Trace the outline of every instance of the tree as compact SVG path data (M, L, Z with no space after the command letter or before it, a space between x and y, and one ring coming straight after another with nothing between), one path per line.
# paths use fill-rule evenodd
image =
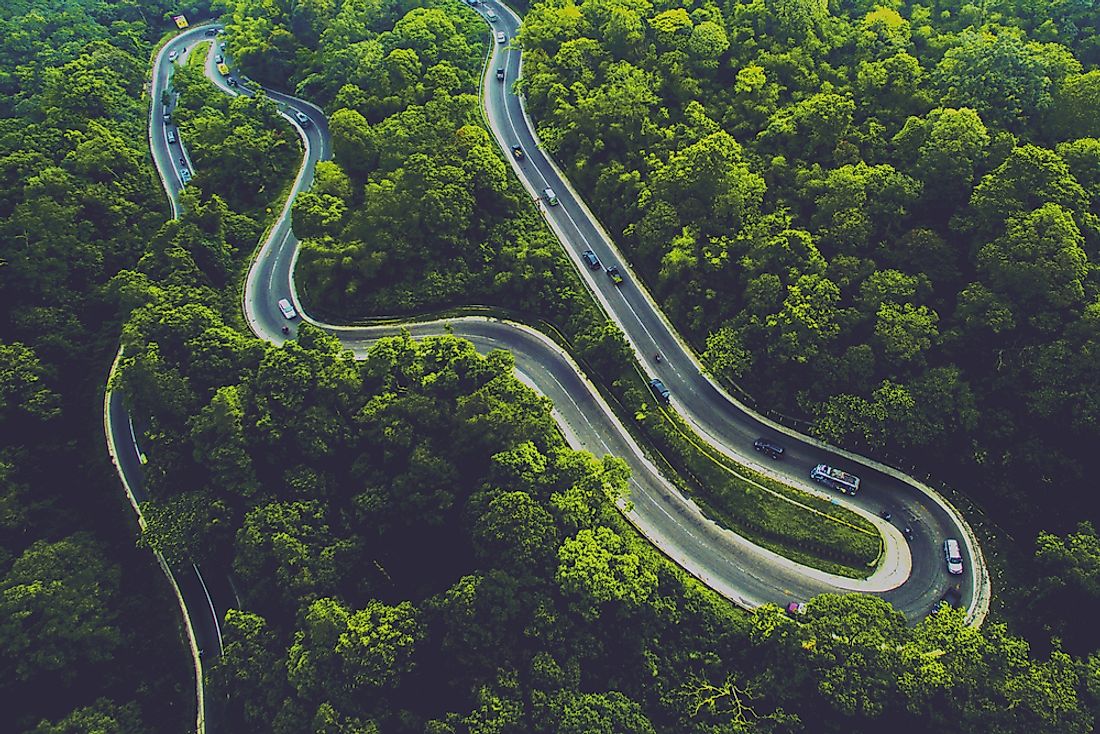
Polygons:
M631 607L639 606L646 602L656 586L656 575L643 558L629 550L624 540L608 527L601 526L594 529L584 528L573 537L565 540L558 552L559 563L556 577L564 592L574 598L577 610L586 618L595 620L609 603L616 602Z
M888 358L903 364L914 360L930 349L938 337L937 325L939 318L937 313L926 306L915 306L910 303L901 304L883 303L878 310L874 331Z
M915 164L915 173L924 184L924 197L936 205L951 209L959 205L961 199L970 195L976 170L986 155L991 139L986 127L977 112L968 108L955 109L941 107L931 111L924 118L910 117L893 141Z
M555 557L558 544L557 532L552 516L524 491L513 491L501 494L493 499L484 513L476 520L473 532L473 540L479 557L483 563L495 565L510 571L519 577L544 575Z
M2 667L6 678L26 683L47 674L68 684L88 665L110 661L122 640L121 632L117 626L119 569L104 558L104 549L87 534L79 533L55 542L36 541L19 556L0 583L0 647L4 651Z
M1056 203L1047 203L1032 212L1009 217L1005 234L982 248L978 254L978 266L992 289L1006 296L1015 313L1026 316L1034 326L1048 329L1056 327L1050 321L1053 312L1080 305L1084 297L1084 279L1088 270L1088 259L1083 247L1084 240L1070 212Z
M772 115L764 129L759 133L758 140L768 148L787 156L807 161L819 161L831 158L834 150L852 124L855 105L851 98L831 92L822 92L780 109ZM791 0L792 4L797 4L796 0Z
M828 346L840 332L840 327L836 320L836 306L840 298L840 291L831 281L818 274L807 274L799 277L797 281L789 286L780 311L767 317L766 324L773 334L770 350L783 359L797 363L807 363L820 350Z
M983 119L1015 132L1025 131L1051 104L1051 64L1038 44L1025 42L1008 30L999 34L969 30L961 35L959 45L947 50L935 71L934 78L939 88L943 106L973 108Z
M560 718L555 730L563 734L653 734L655 730L638 703L617 691L610 691L606 693L564 693L557 698L552 715Z
M341 578L346 558L355 549L355 540L337 538L326 519L326 507L321 501L276 502L258 506L248 512L243 525L237 534L234 568L247 583L258 603L266 607L277 601L295 601L335 590Z
M1074 178L1067 165L1054 151L1032 145L1025 145L1014 149L1002 164L981 179L970 200L971 211L966 216L971 226L979 235L994 236L1002 231L1009 217L1037 209L1050 202L1074 213L1088 211L1087 197L1080 183Z
M288 690L285 667L279 658L279 639L264 618L254 613L229 608L224 617L222 654L218 656L209 669L207 683L214 694L223 693L216 698L229 701L229 719L237 729L253 731L269 726Z
M1094 69L1086 73L1073 75L1065 78L1057 89L1050 113L1060 139L1065 140L1088 137L1095 138L1100 137L1100 126L1095 111L1100 105L1100 69Z
M413 654L424 632L417 610L407 601L395 606L389 606L373 599L364 609L357 611L348 618L346 628L340 634L334 650L342 660L344 672L356 686L391 687L396 685L401 676L411 671L415 665Z
M144 734L149 730L142 722L137 705L133 702L124 705L120 705L106 698L100 698L90 705L76 709L62 719L54 723L42 721L27 734Z

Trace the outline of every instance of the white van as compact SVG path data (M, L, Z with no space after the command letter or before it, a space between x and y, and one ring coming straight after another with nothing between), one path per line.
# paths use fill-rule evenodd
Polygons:
M951 575L959 575L963 573L963 561L960 546L956 539L948 539L944 541L944 552L947 569Z

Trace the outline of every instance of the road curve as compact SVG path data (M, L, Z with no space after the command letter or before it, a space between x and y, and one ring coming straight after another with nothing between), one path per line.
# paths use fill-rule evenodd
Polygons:
M482 94L489 125L524 184L534 197L548 185L557 192L560 205L539 207L600 302L623 329L647 372L659 376L673 392L672 405L715 447L749 466L821 494L805 477L810 465L824 461L859 472L867 489L857 498L829 497L875 519L885 532L889 551L882 567L867 580L844 579L807 568L760 548L707 520L693 503L662 478L570 357L547 337L524 325L472 318L406 325L415 337L443 333L446 326L484 351L503 348L513 353L520 378L554 401L556 418L573 447L623 457L632 467L630 518L646 536L684 568L733 601L747 607L810 597L826 591L861 591L880 594L913 620L926 614L955 579L947 576L940 549L944 537L959 537L968 549L963 599L973 621L982 619L988 602L988 577L972 535L957 512L930 490L888 468L825 447L752 414L705 377L693 353L682 342L564 177L539 149L520 101L510 90L520 71L520 52L493 43L487 69L504 68L505 83L498 82L495 73L486 74ZM306 153L291 196L249 273L242 301L250 326L259 336L279 343L285 321L275 304L281 298L289 298L302 313L291 279L298 244L290 228L289 213L293 196L311 184L314 165L332 151L325 118L316 106L270 91L268 95L305 113L312 122L303 128L289 115L304 140ZM360 356L375 339L401 330L400 326L358 328L322 324ZM615 262L628 276L620 287L584 266L579 255L590 248L606 263ZM750 443L758 436L768 436L785 444L789 458L780 464L761 464ZM154 158L176 210L179 192L172 154L154 150ZM495 27L513 39L520 22L508 8L490 1L479 8L497 11ZM894 526L877 519L877 511L885 506L918 529L908 544ZM225 91L239 91L226 86L207 59L208 76ZM157 58L154 81L166 73L165 48ZM516 143L526 151L525 161L518 164L508 151ZM179 47L197 39L185 32L169 45ZM153 147L170 148L164 137L151 134ZM655 351L665 355L659 366L651 358Z

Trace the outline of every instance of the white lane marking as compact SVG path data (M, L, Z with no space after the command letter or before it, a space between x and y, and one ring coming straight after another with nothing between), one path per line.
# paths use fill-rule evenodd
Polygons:
M200 571L197 565L193 563L192 565L196 575L202 587L206 597L214 624L218 640L218 651L220 655L223 648L223 639L217 614L210 594Z

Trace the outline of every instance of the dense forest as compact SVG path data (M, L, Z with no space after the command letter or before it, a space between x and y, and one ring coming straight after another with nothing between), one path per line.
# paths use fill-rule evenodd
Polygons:
M0 299L0 589L0 707L5 730L41 733L183 731L194 721L194 695L177 603L151 555L135 547L136 523L106 453L103 431L103 386L118 345L120 318L106 284L115 272L136 262L145 248L145 233L156 230L167 216L167 204L149 166L146 139L148 105L141 92L148 72L148 57L168 4L153 2L55 2L15 0L0 8Z
M20 732L181 732L193 721L177 609L148 553L134 549L135 526L102 446L102 382L120 339L126 350L116 379L147 445L148 526L140 541L176 564L199 562L233 571L242 602L225 616L225 655L207 662L208 699L221 729L244 732L517 732L877 732L881 730L1088 733L1100 709L1100 638L1074 611L1097 609L1100 541L1089 522L1042 534L1007 621L967 629L961 612L945 608L913 626L875 597L817 597L797 619L770 605L745 614L686 576L637 536L611 504L628 486L622 463L567 448L544 400L515 379L507 353L481 355L457 338L382 340L359 362L332 337L307 325L282 347L256 340L241 323L238 289L251 252L297 167L298 143L266 98L226 100L191 67L177 68L178 122L197 168L180 221L171 221L148 157L142 82L168 7L83 0L12 7L0 20L0 156L3 166L0 355L4 368L0 581L2 700ZM550 145L717 373L812 419L822 435L844 442L941 456L1029 479L1004 496L1029 508L1075 493L1090 456L1069 456L1076 435L1089 435L1087 343L1096 308L1097 129L1094 16L1076 6L835 8L791 2L663 7L631 2L535 5L523 34L527 95ZM625 357L517 187L478 117L476 89L486 30L459 2L224 2L227 47L253 77L314 99L329 112L337 151L293 213L304 242L298 277L309 304L345 318L455 307L480 299L553 322L613 373ZM1071 464L1041 475L1035 458L1048 450Z
M1099 323L1097 264L1100 260L1100 50L1095 3L895 3L808 3L791 0L680 4L627 2L537 3L526 17L519 39L525 53L524 91L542 139L620 242L674 322L695 344L716 376L740 384L762 404L812 420L812 431L826 440L874 455L901 457L997 506L998 520L1032 536L1047 522L1063 530L1080 515L1083 486L1096 471Z

